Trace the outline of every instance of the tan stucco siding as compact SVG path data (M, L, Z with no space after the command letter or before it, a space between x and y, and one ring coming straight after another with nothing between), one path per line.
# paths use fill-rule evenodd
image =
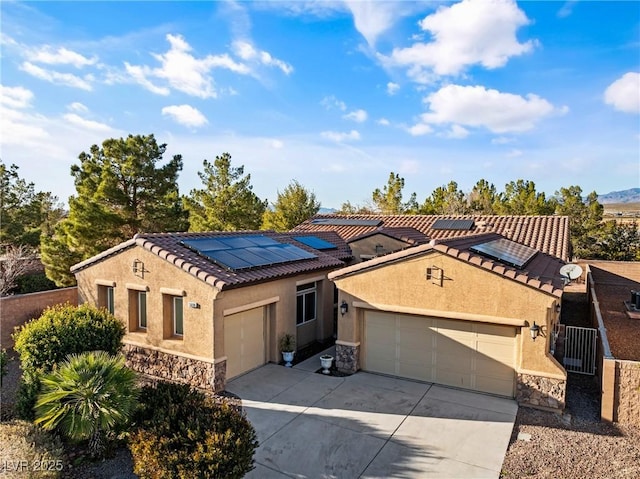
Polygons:
M461 319L487 322L492 317L499 318L495 323L507 325L510 319L525 326L516 327L517 336L516 369L560 376L565 376L564 369L548 354L551 322L556 315L555 310L556 298L546 293L444 254L434 252L426 255L412 258L361 271L355 274L338 277L335 281L340 291L340 301L345 300L350 304L368 303L399 312L419 313L427 310L431 316L441 310L450 318L459 313ZM351 343L362 342L362 309L350 307L349 312L339 319L338 340ZM528 329L533 321L542 326L544 336L532 342ZM426 279L427 268L432 268L433 275L437 278L443 273L442 283L437 279Z
M181 353L210 360L214 358L213 323L213 302L217 293L216 289L143 248L135 246L96 263L76 273L79 301L98 305L98 282L109 281L115 282L114 295L115 315L122 320L128 330L124 342L141 346L150 346L164 351ZM182 337L168 338L164 319L163 292L183 291L184 333ZM147 331L134 331L130 324L130 310L136 307L131 305L129 292L147 288ZM134 273L132 267L134 260L142 261L144 265L144 272ZM199 308L191 308L188 303L197 303Z
M264 307L266 311L266 322L267 360L273 362L278 362L281 358L277 345L278 338L285 333L294 334L298 339L298 346L302 346L306 343L329 338L333 333L333 283L326 279L326 272L317 272L258 284L251 286L224 291L218 295L215 302L214 315L216 338L215 342L216 358L225 356L224 334L220 333L224 330L224 317L237 312L244 304L248 307ZM301 326L296 326L296 285L316 281L317 289L316 320Z
M356 263L361 261L361 255L376 256L393 252L406 248L409 245L405 242L382 234L377 234L349 242L349 245Z

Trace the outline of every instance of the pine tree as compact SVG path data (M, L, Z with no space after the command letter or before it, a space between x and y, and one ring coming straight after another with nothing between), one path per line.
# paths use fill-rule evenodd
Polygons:
M298 225L316 214L320 208L320 202L316 200L315 194L307 190L297 181L293 179L283 192L278 192L277 196L277 200L273 205L273 209L265 212L262 225L263 229L272 229L278 231L287 231Z

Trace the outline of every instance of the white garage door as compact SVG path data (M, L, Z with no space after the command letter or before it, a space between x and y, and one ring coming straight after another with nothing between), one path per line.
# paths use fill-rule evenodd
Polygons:
M264 308L260 307L224 317L224 329L225 351L227 358L227 379L232 378L250 370L265 364L265 339L264 316Z
M366 311L365 316L365 329L363 353L363 369L371 371L513 397L514 392L515 327L473 322L371 311Z

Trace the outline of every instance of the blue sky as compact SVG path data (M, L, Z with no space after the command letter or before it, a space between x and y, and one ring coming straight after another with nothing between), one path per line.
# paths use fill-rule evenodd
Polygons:
M50 191L64 201L75 192L70 170L80 153L108 138L153 133L159 142L167 144L167 155L183 154L184 166L179 181L182 194L203 186L197 175L203 161L229 151L235 166L244 165L258 196L271 201L294 179L313 191L324 207L340 207L343 202L366 204L375 188L385 186L390 170L405 178L405 195L416 192L420 202L436 188L453 180L466 192L481 178L502 190L507 182L521 178L534 181L538 189L551 195L562 186L579 185L586 192L606 193L640 186L640 2L462 0L458 2L361 1L261 2L1 2L0 156L4 164L18 164L21 177L34 182L38 191Z

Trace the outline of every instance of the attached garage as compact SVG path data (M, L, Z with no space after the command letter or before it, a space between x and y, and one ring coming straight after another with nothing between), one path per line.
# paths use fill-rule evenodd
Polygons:
M224 331L225 351L227 358L227 378L229 379L266 364L265 310L263 306L227 316L224 319Z
M364 314L363 369L370 371L458 387L510 397L514 397L516 337L515 327L477 322L367 310Z

